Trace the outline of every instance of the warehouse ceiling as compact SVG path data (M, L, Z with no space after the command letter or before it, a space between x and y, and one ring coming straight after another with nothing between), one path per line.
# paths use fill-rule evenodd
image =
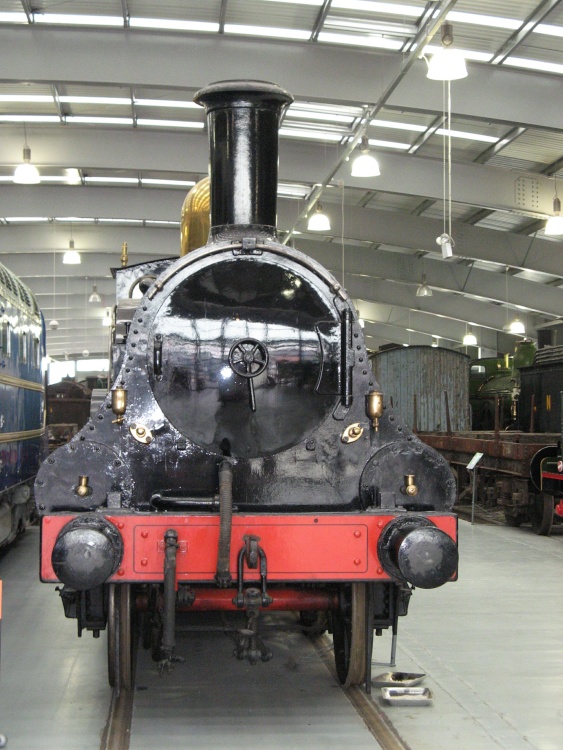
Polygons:
M278 218L280 237L325 264L349 290L364 321L368 346L374 349L386 344L430 344L434 336L442 346L459 349L469 322L483 352L510 351L516 339L503 330L516 315L525 325L527 335L535 339L538 327L563 315L563 238L543 235L563 169L563 0L459 0L391 2L344 0L0 0L0 133L0 261L17 273L36 295L47 320L58 319L58 330L48 330L48 353L54 357L107 350L107 330L101 323L115 300L110 268L118 266L122 242L127 242L131 263L178 254L181 205L190 186L207 173L207 137L202 110L191 103L194 93L209 82L234 78L257 78L276 82L295 95L281 128ZM440 27L446 19L454 25L454 46L466 56L469 77L451 82L451 125L445 121L447 84L426 78L428 57L440 46ZM351 161L364 131L382 174L369 179L350 176ZM16 185L11 181L26 139L42 178L39 185ZM447 142L451 143L451 232L454 256L444 260L436 240L449 225ZM307 218L320 198L332 226L326 233L307 232ZM71 238L83 257L81 265L62 265ZM415 295L424 276L433 296ZM86 301L95 283L103 304Z

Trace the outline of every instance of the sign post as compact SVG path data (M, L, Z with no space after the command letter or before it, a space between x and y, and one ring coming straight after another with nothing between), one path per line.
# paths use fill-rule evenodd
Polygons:
M468 471L473 471L472 496L472 505L471 520L471 524L474 525L475 504L476 500L477 482L477 465L483 456L484 453L476 452L469 463L466 467Z

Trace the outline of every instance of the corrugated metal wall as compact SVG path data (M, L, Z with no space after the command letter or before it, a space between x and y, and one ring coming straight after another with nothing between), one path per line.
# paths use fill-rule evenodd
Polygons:
M384 403L389 406L392 400L394 410L411 429L414 425L414 395L417 401L417 429L427 431L446 431L446 413L444 391L448 394L451 427L453 431L470 430L469 385L469 356L448 349L423 346L409 346L377 352L370 357L376 378L384 394Z

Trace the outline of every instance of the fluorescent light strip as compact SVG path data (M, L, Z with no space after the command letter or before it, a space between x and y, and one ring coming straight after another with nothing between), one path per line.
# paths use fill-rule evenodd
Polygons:
M56 115L34 115L22 114L20 115L0 115L0 122L26 122L49 123L60 123L60 118Z
M54 217L54 222L77 223L95 223L95 218L91 217Z
M0 12L0 23L11 23L18 24L20 23L25 24L28 22L25 13L15 12Z
M364 34L372 34L379 35L384 34L399 37L403 37L407 36L411 37L416 35L417 29L415 25L408 25L396 23L381 23L364 21L364 20L359 21L337 18L328 18L325 23L324 28L342 32L360 32Z
M299 5L320 6L323 4L324 0L266 0L264 1L275 2L286 3L295 5Z
M180 226L180 221L162 220L145 220L145 225L172 226L176 227Z
M319 42L369 47L395 50L399 50L403 45L403 41L394 40L387 38L374 36L372 37L366 37L333 33L329 32L321 32L318 38Z
M53 97L49 95L22 95L2 94L0 97L0 102L8 102L31 103L53 103L54 101Z
M520 29L523 23L523 18L522 20L493 16L455 11L450 11L447 15L447 20L451 22L455 22L499 28L514 30Z
M392 121L380 120L373 120L369 122L371 126L410 131L419 132L424 132L427 130L427 126L420 125L416 124L402 123Z
M114 16L67 14L51 14L33 13L33 19L35 23L42 24L100 26L124 26L123 17Z
M85 104L103 104L116 105L131 106L132 101L130 98L114 97L81 96L60 96L58 100L62 103Z
M34 223L49 222L49 217L28 217L22 216L24 217L4 217L4 221L11 223Z
M279 132L280 137L283 137L303 138L339 142L345 134L341 133L330 133L321 131L309 130L294 128L286 128L282 127Z
M553 73L558 74L563 74L563 64L550 63L527 59L513 57L509 57L502 63L505 65L513 66L527 69Z
M201 110L201 106L192 101L178 101L172 100L150 99L134 99L135 106L148 106L157 107L180 108L193 108Z
M135 224L142 224L144 220L140 219L118 218L99 218L97 223L112 223Z
M378 13L402 16L409 16L417 18L421 16L423 8L395 3L376 2L368 0L332 0L331 9L342 9L347 11L354 10L370 13Z
M204 129L204 123L200 122L181 121L171 120L147 119L137 118L137 126L156 127L183 128L194 129Z
M553 36L559 37L563 37L563 26L558 26L547 24L539 24L534 28L534 33L536 33Z
M333 113L314 112L304 108L302 109L290 107L286 113L286 117L316 120L330 122L338 122L346 124L351 124L355 118L350 115L344 115Z
M390 148L402 150L410 149L411 144L373 139L369 138L368 140L370 145L385 148Z
M133 125L133 118L107 117L81 116L76 116L66 116L65 120L67 124L94 124L99 125L103 124L122 125Z
M86 183L104 183L127 184L139 184L139 179L134 177L122 177L100 176L94 176L88 177L87 175L84 179Z
M257 36L278 38L282 40L309 40L311 36L311 32L306 30L292 29L273 27L258 26L238 24L225 24L224 31L227 34L233 34Z
M130 18L129 24L131 28L138 28L155 29L177 31L219 32L219 24L215 22L206 22L179 20L174 19L136 18Z
M442 128L438 128L435 134L442 135L449 135L453 138L459 138L482 142L493 143L497 143L499 139L498 137L472 133L454 130L449 130Z
M185 180L159 179L147 178L141 178L141 184L144 185L167 186L186 187L191 187L195 185L195 181Z
M41 175L41 183L49 182L54 183L60 183L69 184L69 178L66 176L45 176Z

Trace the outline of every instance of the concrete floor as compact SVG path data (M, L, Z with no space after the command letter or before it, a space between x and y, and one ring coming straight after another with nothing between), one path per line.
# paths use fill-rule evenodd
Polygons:
M401 618L396 670L427 672L424 685L432 689L435 699L430 707L397 707L384 704L377 689L372 695L413 750L563 750L563 599L560 594L563 577L563 534L537 538L530 530L488 526L472 526L460 521L460 581L433 591L415 591L408 618ZM244 748L258 746L274 750L353 747L357 750L376 750L377 745L306 639L297 633L281 634L268 628L265 635L275 657L271 662L252 667L231 657L232 643L221 633L178 633L178 650L187 660L171 674L159 677L152 661L142 652L138 673L130 750L177 748ZM8 734L8 750L96 750L105 722L111 693L106 683L106 637L77 639L75 622L65 619L54 587L38 583L38 529L31 529L10 550L0 556L0 577L4 583L0 692L0 733ZM389 637L375 638L375 658L383 661L388 657ZM373 677L390 667L374 665Z
M424 683L434 692L433 706L426 708L388 707L378 698L387 715L414 750L563 750L563 529L557 529L551 537L538 537L527 528L515 529L499 526L472 525L460 520L460 576L458 582L433 591L415 591L409 614L400 624L397 670L424 672L428 675ZM375 646L378 658L387 654L387 643L380 644L376 637ZM373 676L386 668L373 666Z

